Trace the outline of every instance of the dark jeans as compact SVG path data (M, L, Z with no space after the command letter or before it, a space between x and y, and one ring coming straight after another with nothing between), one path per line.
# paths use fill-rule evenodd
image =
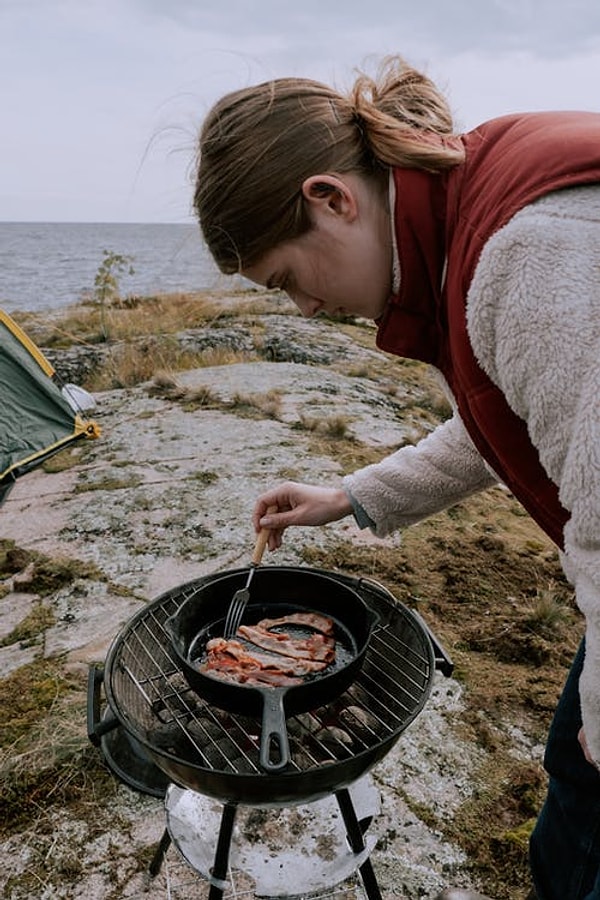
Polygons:
M600 773L586 761L576 736L582 724L581 719L578 684L583 663L584 647L583 642L576 656L552 722L545 754L544 765L550 777L547 796L531 838L530 849L531 868L538 900L600 900Z

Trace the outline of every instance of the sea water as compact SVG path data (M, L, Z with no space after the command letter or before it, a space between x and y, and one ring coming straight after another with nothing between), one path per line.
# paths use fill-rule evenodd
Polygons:
M202 240L198 226L193 224L59 223L0 223L0 307L9 312L55 310L80 301L93 292L95 276L104 259L103 251L131 258L123 272L116 271L121 295L147 295L175 291L201 291L227 287L228 280L219 273Z

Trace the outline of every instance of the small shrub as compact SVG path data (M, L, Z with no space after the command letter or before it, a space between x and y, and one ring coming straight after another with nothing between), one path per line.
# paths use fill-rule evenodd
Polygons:
M349 425L352 420L348 417L341 415L334 416L329 418L317 418L308 416L301 414L298 422L294 427L300 430L304 430L338 440L343 439L348 437Z
M350 419L341 415L338 415L327 420L325 427L325 431L326 435L332 438L337 439L345 438L347 435L350 422Z
M213 409L223 407L223 402L208 386L200 386L197 388L188 390L186 394L181 398L184 408L188 411L193 411L198 408L208 408Z
M120 289L120 277L125 273L132 275L134 271L132 264L133 260L131 256L122 255L108 250L103 250L103 262L99 266L94 280L93 301L98 305L100 312L102 334L104 340L109 340L109 331L107 319L107 307L121 302Z
M560 636L561 627L571 619L571 611L564 603L556 588L556 585L549 584L547 588L538 590L530 604L530 608L525 617L525 625L534 631L549 639Z
M264 394L256 394L250 395L235 393L228 404L229 408L239 414L253 416L257 413L268 418L276 419L279 418L281 407L281 393L276 390L272 390Z

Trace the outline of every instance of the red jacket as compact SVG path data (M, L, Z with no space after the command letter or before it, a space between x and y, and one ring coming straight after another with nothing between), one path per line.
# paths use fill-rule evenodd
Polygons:
M560 546L569 512L559 502L557 486L549 479L530 440L525 422L512 412L503 395L478 365L467 334L466 307L468 290L483 246L516 212L539 197L557 189L600 181L600 114L567 112L506 116L486 123L461 138L466 154L465 162L444 174L432 174L413 169L395 169L396 200L395 223L401 276L400 293L391 297L378 328L377 344L384 351L434 364L443 372L454 394L462 420L482 456L544 530Z

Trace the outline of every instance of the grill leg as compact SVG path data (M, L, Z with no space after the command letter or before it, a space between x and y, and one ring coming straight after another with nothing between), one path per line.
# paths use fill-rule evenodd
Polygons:
M350 794L347 789L342 789L336 792L336 797L345 825L350 846L354 853L359 853L365 849L363 834L357 818ZM369 900L383 900L375 875L370 858L367 858L359 868L364 887Z
M171 843L171 838L167 829L165 829L159 843L149 867L149 873L151 878L154 878L159 872L166 853Z
M227 884L227 877L228 865L234 821L237 810L237 804L225 803L222 814L214 862L211 872L211 886L209 891L208 900L221 900Z

